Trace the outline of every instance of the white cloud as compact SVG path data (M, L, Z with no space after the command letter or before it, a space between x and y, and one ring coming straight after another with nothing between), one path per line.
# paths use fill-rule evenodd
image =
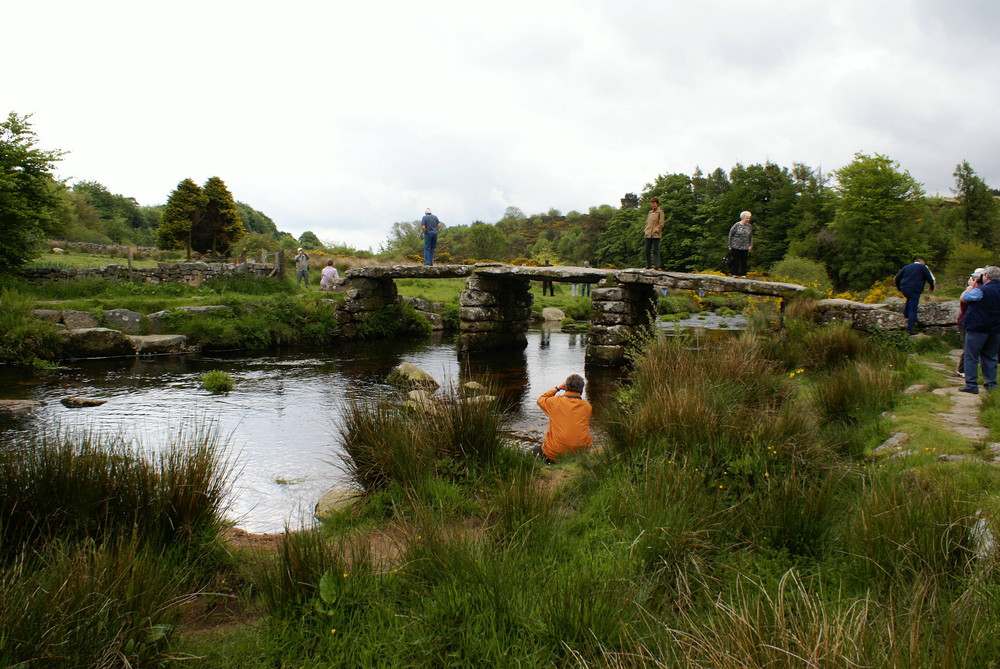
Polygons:
M18 6L18 30L6 30L0 55L10 66L0 91L0 110L31 114L43 145L71 151L59 169L62 176L96 180L145 204L161 203L182 178L222 177L237 198L267 213L296 237L308 228L327 240L377 248L395 221L416 220L428 204L449 224L497 220L511 204L530 214L551 208L583 211L636 191L662 173L772 160L788 166L795 160L830 170L845 165L857 151L887 153L932 191L948 192L954 165L965 158L992 185L1000 185L999 141L991 131L999 97L990 84L1000 50L992 33L1000 11L994 2L945 3L941 0L848 1L828 5L795 1L690 3L594 0L518 0L489 6L453 1L338 3L298 0L282 3L183 0L166 5L103 0L83 4L59 0Z

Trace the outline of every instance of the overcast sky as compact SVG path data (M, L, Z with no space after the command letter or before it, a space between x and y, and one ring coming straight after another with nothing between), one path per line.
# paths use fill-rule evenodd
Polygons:
M997 134L1000 3L995 0L780 0L766 1L510 0L494 3L455 1L176 0L172 2L50 0L6 8L1 42L0 113L30 114L42 147L69 151L57 170L62 179L99 181L111 191L136 198L140 204L162 204L181 179L221 176L237 199L259 209L295 236L312 229L322 240L377 250L393 222L417 220L429 205L447 225L497 221L510 204L529 214L556 208L565 212L618 201L663 174L762 162L803 163L829 171L847 164L857 152L886 154L912 173L930 194L950 195L955 164L965 159L993 187L1000 186L1000 141Z

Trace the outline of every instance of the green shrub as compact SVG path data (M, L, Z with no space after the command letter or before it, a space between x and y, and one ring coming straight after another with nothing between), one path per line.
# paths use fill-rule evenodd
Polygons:
M409 334L423 336L430 334L432 328L428 320L417 312L411 304L403 303L383 308L371 314L358 328L358 337L362 339L386 339L400 335Z
M790 255L771 266L770 276L776 279L815 288L824 293L831 290L832 284L825 265L821 262L816 261L796 256Z
M204 373L199 376L199 387L214 393L222 393L231 391L234 384L232 377L225 372L216 370Z

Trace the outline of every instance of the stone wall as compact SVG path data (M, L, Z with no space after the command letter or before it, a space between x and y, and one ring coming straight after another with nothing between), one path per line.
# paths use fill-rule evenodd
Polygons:
M626 347L632 334L649 326L654 316L656 293L654 286L638 283L619 284L605 279L592 291L593 311L586 352L585 364L600 366L616 366L624 363Z
M344 284L346 297L337 307L336 316L341 329L341 335L348 338L356 336L358 331L358 326L376 312L386 307L396 304L399 300L398 291L393 279L388 278L361 276L348 276Z
M275 265L271 263L262 263L249 261L245 263L212 263L198 262L160 263L154 268L132 268L131 278L145 283L184 283L197 287L207 280L218 277L235 276L270 276L275 273ZM111 264L98 268L26 268L21 273L27 280L44 281L70 280L95 277L119 280L130 278L130 271L126 266L118 264Z
M460 293L460 327L458 347L461 351L507 349L514 348L524 349L527 345L526 333L534 297L530 292L530 280L522 277L474 276L467 280L467 289Z
M849 323L854 329L865 330L881 329L890 330L904 330L908 323L902 312L903 305L901 301L877 304L860 303L842 299L825 299L817 302L816 310L822 323L835 321ZM934 334L957 329L957 320L960 310L958 300L935 302L926 301L919 304L917 324L929 333Z

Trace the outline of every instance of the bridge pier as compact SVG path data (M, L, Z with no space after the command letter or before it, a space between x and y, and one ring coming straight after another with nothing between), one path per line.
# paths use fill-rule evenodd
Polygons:
M357 276L348 276L346 282L346 298L337 306L336 315L343 336L350 338L357 335L359 325L365 321L374 313L385 307L395 304L399 299L397 286L392 278Z
M460 293L460 318L458 344L459 351L510 349L524 349L527 345L526 334L534 296L529 292L531 280L518 276L499 276L473 275L467 281L467 289Z
M637 331L650 327L655 314L656 292L654 285L638 283L622 283L614 286L614 280L605 279L592 291L593 311L591 323L588 333L588 343L585 355L585 364L597 366L618 366L624 364L626 347Z

